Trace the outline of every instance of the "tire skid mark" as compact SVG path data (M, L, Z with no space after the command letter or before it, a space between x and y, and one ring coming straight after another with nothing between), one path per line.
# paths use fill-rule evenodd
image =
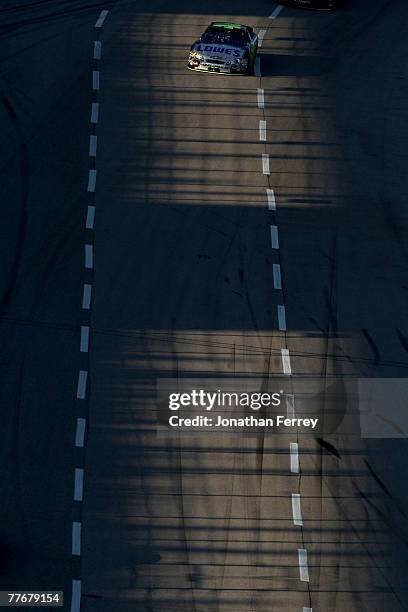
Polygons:
M2 94L1 99L4 106L16 133L20 146L19 161L21 180L20 212L17 231L17 237L13 261L10 266L10 272L6 283L4 292L0 299L0 317L3 318L14 292L22 257L24 245L26 239L28 214L27 209L29 189L29 165L27 148L17 115L12 104L8 98Z

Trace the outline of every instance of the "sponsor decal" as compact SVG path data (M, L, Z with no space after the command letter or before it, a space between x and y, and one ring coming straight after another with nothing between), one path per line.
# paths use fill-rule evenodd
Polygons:
M200 44L196 44L196 50L199 51L219 53L225 55L232 55L235 57L239 57L241 56L241 52L239 50L231 48L221 47L223 46L206 45L204 46Z

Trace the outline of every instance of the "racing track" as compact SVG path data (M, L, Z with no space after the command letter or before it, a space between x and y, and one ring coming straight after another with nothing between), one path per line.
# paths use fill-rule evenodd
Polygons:
M407 463L405 442L362 442L357 435L328 438L324 444L310 437L166 434L156 429L156 381L159 376L267 376L282 373L282 347L289 350L292 372L404 377L407 365L406 279L406 144L407 140L406 3L357 0L337 14L305 13L285 8L275 20L267 19L276 4L264 1L151 1L147 9L135 3L40 2L4 12L1 36L2 112L2 317L1 326L2 484L1 589L64 588L69 611L72 578L82 580L82 611L263 612L267 610L388 611L407 610L406 495L400 480ZM185 69L186 48L214 17L246 22L266 32L262 49L261 77L230 77L192 74ZM95 232L85 229L89 159L92 54L96 18L106 8L111 9L100 35L101 44L97 171ZM85 414L90 423L85 451L74 446L76 417ZM74 468L85 467L84 504L73 501ZM82 407L76 399L78 370L89 369L89 387ZM71 556L71 521L82 522L81 555ZM81 306L83 282L93 282L92 310L85 314ZM299 443L300 474L290 472L289 444ZM80 326L91 325L90 353L80 353ZM294 525L291 494L300 494L303 526ZM84 242L94 246L93 275L84 269ZM307 549L309 581L299 570L299 549ZM285 305L288 332L278 330L277 305ZM282 290L274 288L273 265L281 265ZM274 189L277 211L268 210L267 189ZM267 142L259 142L259 120L266 121ZM279 227L279 250L271 242L271 225ZM269 155L270 175L262 174L262 154ZM265 108L258 107L257 89L264 89Z

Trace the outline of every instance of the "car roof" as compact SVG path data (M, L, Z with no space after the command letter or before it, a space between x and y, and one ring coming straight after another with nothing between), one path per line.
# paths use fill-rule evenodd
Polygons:
M250 27L245 25L227 22L213 22L207 27L210 28L216 28L218 27L228 29L240 29L253 30Z

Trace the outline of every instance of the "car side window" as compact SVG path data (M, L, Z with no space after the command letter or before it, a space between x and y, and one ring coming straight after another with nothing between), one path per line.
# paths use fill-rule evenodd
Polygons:
M245 44L248 44L249 43L251 39L248 33L249 32L244 32L244 38Z

